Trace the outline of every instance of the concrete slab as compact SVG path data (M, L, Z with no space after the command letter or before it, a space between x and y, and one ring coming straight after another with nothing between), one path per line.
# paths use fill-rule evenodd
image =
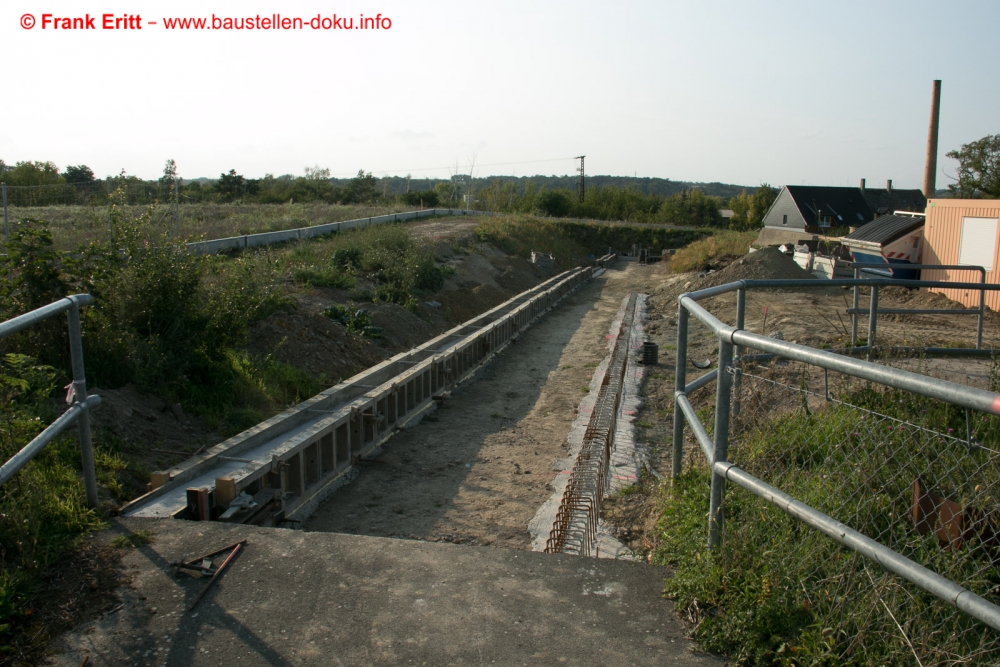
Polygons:
M466 665L477 664L522 665L576 664L581 665L720 665L722 660L694 653L669 602L660 597L665 570L643 564L489 548L373 537L167 520L124 519L114 522L112 531L153 530L154 542L129 552L124 559L134 579L131 587L122 590L124 606L118 611L77 628L52 644L48 664L78 666L86 655L93 665ZM245 538L249 544L192 613L185 610L205 581L171 574L170 560L199 556Z

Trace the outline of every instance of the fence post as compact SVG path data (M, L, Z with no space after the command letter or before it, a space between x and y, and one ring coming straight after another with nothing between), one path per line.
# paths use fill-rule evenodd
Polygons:
M741 356L743 352L743 346L736 345L734 348L734 359L738 360L738 364L735 368L733 389L735 396L733 403L733 414L738 417L740 413L740 393L742 362ZM737 290L736 297L736 328L743 331L745 327L746 292L745 288L742 287Z
M728 460L730 406L732 383L732 376L728 370L732 360L733 345L730 341L719 339L719 348L715 424L714 431L714 448L712 465L717 462L723 462ZM716 548L721 544L723 531L723 511L722 507L724 496L725 478L715 473L713 468L711 487L709 521L709 548Z
M174 197L173 216L173 233L176 234L178 230L179 218L179 183L177 178L173 178Z
M91 433L84 364L81 329L78 305L74 302L74 306L67 311L69 326L69 337L73 378L73 403L82 403L82 409L78 418L78 430L81 449L82 465L88 505L95 508L98 506L98 493Z
M982 349L983 330L985 314L985 289L980 289L980 298L978 320L976 349ZM981 268L981 284L986 284L986 272L984 268Z
M857 346L857 338L859 322L859 316L858 312L859 306L859 301L860 287L856 283L853 288L852 322L851 345L852 349ZM854 270L854 280L860 280L860 269L856 267Z
M871 294L869 314L868 333L867 345L868 349L866 359L870 360L872 350L875 346L877 325L879 293L879 287L876 285L871 285Z
M683 392L686 384L687 342L688 332L688 312L680 303L678 307L675 376L675 392ZM682 469L684 422L683 412L677 404L675 399L673 422L672 465L672 479L676 480L680 476Z

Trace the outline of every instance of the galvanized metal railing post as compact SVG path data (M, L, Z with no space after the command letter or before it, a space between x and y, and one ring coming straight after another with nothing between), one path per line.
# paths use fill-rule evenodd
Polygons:
M686 383L687 344L688 330L688 312L680 303L678 307L676 356L675 373L675 392L684 392ZM682 472L684 417L681 409L675 399L673 423L672 464L672 479L677 479Z
M857 347L857 341L859 322L859 313L858 315L859 304L860 288L856 283L853 287L853 303L851 316L852 318L851 348ZM854 268L854 280L860 280L860 268Z
M985 312L985 296L986 290L984 288L980 290L980 296L978 320L977 333L977 340L976 349L982 349L983 330L984 326ZM980 268L981 276L981 282L984 286L986 283L986 272L984 268Z
M728 340L719 339L719 347L714 442L714 451L712 465L728 460L730 406L732 383L732 376L728 369L732 362L733 344ZM725 477L715 473L713 468L711 487L709 519L709 535L708 546L713 549L721 545L724 521L722 508L725 488Z
M733 403L733 415L739 416L741 407L740 404L740 395L742 360L741 358L743 350L742 346L734 345L734 358L737 362L734 368L733 389L735 397ZM746 289L742 287L737 290L736 305L737 307L735 327L742 331L745 327Z
M83 408L78 418L78 429L81 451L82 465L88 505L96 508L98 504L98 492L88 406L80 320L78 304L74 304L67 312L69 327L69 338L73 376L73 394L72 403L81 403Z
M871 285L871 293L869 314L868 333L867 348L868 346L867 358L870 359L872 351L875 345L876 339L878 310L879 288L877 285Z

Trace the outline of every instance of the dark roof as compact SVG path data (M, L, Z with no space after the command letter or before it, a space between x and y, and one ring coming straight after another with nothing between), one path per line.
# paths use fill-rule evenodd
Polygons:
M856 241L882 245L888 244L923 226L925 222L924 216L911 216L887 214L880 217L844 237L845 245L851 245L850 241Z
M856 226L872 220L875 216L859 188L816 186L802 186L788 185L786 188L796 204L805 221L807 226L819 226L819 215L832 216L832 226Z
M926 200L920 190L891 190L867 188L863 190L855 187L802 186L788 185L786 187L808 226L819 226L819 215L832 217L832 226L859 226L872 221L877 215L898 210L922 211L926 206Z
M872 211L879 215L890 213L897 210L902 210L914 212L921 212L926 208L927 202L923 193L919 190L891 189L893 190L866 188L862 193Z

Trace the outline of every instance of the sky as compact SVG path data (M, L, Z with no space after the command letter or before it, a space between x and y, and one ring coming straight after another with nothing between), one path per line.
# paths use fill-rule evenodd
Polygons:
M157 179L167 158L176 160L182 178L213 177L232 168L249 177L304 173L305 166L327 168L336 176L351 176L361 168L374 174L448 178L453 173L533 175L574 173L574 156L585 154L587 173L745 184L856 185L863 176L871 188L893 178L894 187L922 187L932 80L943 80L937 187L948 185L957 165L945 153L1000 129L1000 56L993 33L1000 22L1000 2L749 0L622 2L495 1L191 0L4 0L0 13L0 41L4 46L0 156L8 165L25 159L89 165L99 177L121 172ZM353 18L380 16L378 30L167 30L165 18L264 17ZM57 30L45 16L95 18L93 30ZM142 29L101 29L104 14L141 16Z

